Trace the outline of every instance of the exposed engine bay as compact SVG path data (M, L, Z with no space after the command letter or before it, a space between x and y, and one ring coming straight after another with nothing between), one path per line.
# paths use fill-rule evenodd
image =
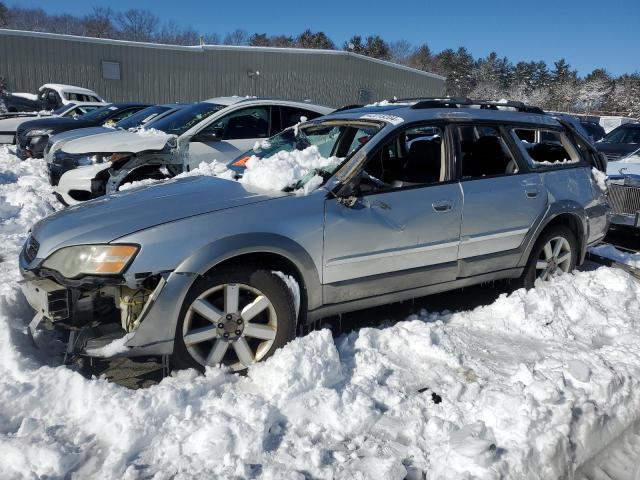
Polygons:
M79 355L102 356L99 350L137 330L141 323L147 308L153 303L154 293L163 280L160 275L149 275L133 287L125 285L114 285L94 286L86 283L80 286L65 286L50 278L45 278L23 283L23 291L29 302L38 312L29 326L32 336L40 324L46 324L47 328L61 332L67 344L65 358L66 362Z

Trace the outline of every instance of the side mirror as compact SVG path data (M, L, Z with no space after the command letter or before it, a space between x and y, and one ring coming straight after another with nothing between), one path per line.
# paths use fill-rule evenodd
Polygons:
M199 132L192 137L190 141L199 142L204 142L202 143L221 141L224 132L222 128L214 128L212 129L206 129Z

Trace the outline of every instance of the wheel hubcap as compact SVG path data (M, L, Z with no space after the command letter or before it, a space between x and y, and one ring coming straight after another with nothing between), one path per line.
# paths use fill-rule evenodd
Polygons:
M536 277L542 280L547 280L553 276L568 272L571 267L572 252L569 242L563 237L554 237L546 243L540 254L536 264Z
M250 286L242 284L226 284L214 287L202 293L189 307L183 325L183 339L188 351L195 360L202 365L214 365L223 363L230 366L233 370L240 370L262 359L270 349L275 339L277 331L277 317L273 306L268 298L260 291Z

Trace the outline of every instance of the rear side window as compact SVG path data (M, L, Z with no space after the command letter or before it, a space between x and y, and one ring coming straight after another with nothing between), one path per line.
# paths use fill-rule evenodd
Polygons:
M281 106L282 124L282 129L284 129L294 125L302 121L310 120L316 118L320 116L320 114L315 112L303 109L291 107ZM302 119L304 116L304 120Z
M525 158L532 166L547 165L560 165L570 163L577 163L581 161L580 155L575 147L568 138L564 132L560 131L546 129L524 128L513 128L512 134L522 153Z
M479 178L514 174L519 171L518 166L498 126L468 125L458 127L461 173L462 179L475 179Z
M215 123L211 128L223 130L223 140L266 138L269 136L269 120L270 118L269 107L265 106L259 106L242 109L235 111L224 117Z

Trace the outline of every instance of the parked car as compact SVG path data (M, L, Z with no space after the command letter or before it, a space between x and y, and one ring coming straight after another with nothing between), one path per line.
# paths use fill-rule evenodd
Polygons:
M89 175L89 172L94 172L95 168L82 168L95 166L94 154L90 151L86 155L77 157L62 156L58 153L63 145L78 140L92 150L113 136L119 137L120 132L128 132L143 128L152 128L153 123L188 106L187 104L165 104L151 106L139 111L109 127L99 126L72 130L55 135L50 138L44 151L44 157L47 164L50 184L57 187L56 192L60 200L66 205L77 203L89 199L92 191L91 184L94 174ZM74 171L78 169L76 174L65 175L66 172ZM59 184L61 177L65 178L63 185Z
M8 112L32 112L42 110L54 110L71 103L85 102L98 103L106 103L106 101L93 91L85 88L68 85L58 84L46 84L40 87L37 94L25 93L12 93L3 99Z
M640 148L640 123L626 123L616 128L603 137L596 145L598 150L606 154L610 161L614 161L625 157Z
M303 123L257 145L253 154L263 159L236 163L245 169L241 182L210 176L193 176L129 190L58 212L34 225L19 257L24 294L37 313L30 329L44 321L72 332L68 351L95 356L170 355L173 368L201 368L222 363L237 371L266 358L294 337L298 326L327 316L499 279L511 279L526 287L573 269L583 261L588 246L600 241L607 231L609 211L603 192L592 176L592 168L604 168L601 155L569 126L518 102L501 102L502 111L478 107L469 99L419 101L342 111ZM277 192L246 183L254 168L266 168L275 154L280 159L293 155L320 155L327 161ZM522 138L551 139L530 144Z
M49 118L33 120L21 123L16 132L16 154L23 159L31 157L38 158L42 157L49 138L53 135L70 130L103 125L111 125L149 106L148 104L132 103L116 103L107 105L75 118Z
M17 129L22 122L44 117L61 117L74 118L106 105L102 103L85 102L87 103L70 103L50 112L44 111L29 113L25 112L17 113L10 113L0 114L0 144L14 144Z
M581 120L580 122L582 126L587 132L592 142L597 142L601 140L606 134L605 129L598 123L594 121L585 120Z
M304 102L238 97L219 97L195 104L146 125L150 131L145 130L134 132L124 130L97 138L91 137L73 139L55 144L47 155L51 157L50 170L57 172L50 177L60 198L67 204L73 204L117 191L123 183L152 178L167 178L198 166L202 161L209 162L215 160L226 163L253 146L256 141L263 140L287 127L299 122L301 117L311 119L332 112L330 108Z
M636 229L640 228L640 148L626 157L608 163L607 171L608 181L607 180L609 202L612 208L612 225L616 227L630 227Z

